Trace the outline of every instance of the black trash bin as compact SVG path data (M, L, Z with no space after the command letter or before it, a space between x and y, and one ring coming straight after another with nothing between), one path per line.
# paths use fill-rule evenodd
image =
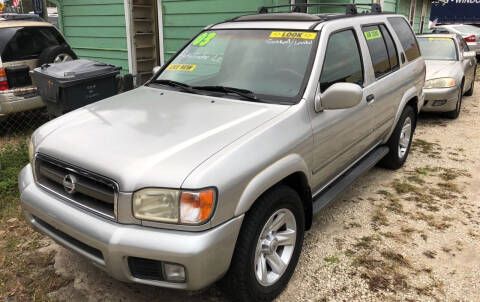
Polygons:
M48 113L52 116L56 117L73 110L114 95L117 93L116 77L122 68L116 66L92 60L82 59L72 61L53 64L46 64L33 70L32 77L35 84L38 88L39 92L47 107Z

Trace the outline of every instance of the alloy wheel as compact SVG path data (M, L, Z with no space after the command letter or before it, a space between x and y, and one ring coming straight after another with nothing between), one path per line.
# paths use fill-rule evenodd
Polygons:
M403 158L406 154L410 143L412 131L412 121L410 117L407 117L404 122L402 128L400 132L400 136L398 148L398 152L399 158Z
M277 282L284 273L288 266L294 252L297 234L297 226L295 216L290 210L283 208L272 214L265 224L259 237L255 253L255 258L254 269L257 280L262 286L270 286Z
M54 63L58 63L72 61L73 59L69 54L63 53L58 55L57 55L54 60Z

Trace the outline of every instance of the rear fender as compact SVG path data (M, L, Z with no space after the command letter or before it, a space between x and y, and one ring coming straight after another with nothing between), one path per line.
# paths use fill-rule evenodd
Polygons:
M405 107L410 100L417 97L418 101L417 108L415 108L417 113L420 111L423 105L423 101L424 97L423 94L418 96L417 89L414 85L413 87L411 87L405 92L396 112L394 122L390 130L388 135L386 136L385 143L389 139L392 134Z

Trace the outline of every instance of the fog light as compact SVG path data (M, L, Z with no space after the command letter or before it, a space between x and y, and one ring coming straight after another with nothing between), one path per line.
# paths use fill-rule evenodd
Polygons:
M176 282L184 282L186 279L185 270L183 266L178 264L166 263L164 263L164 269L165 277L167 281Z
M442 106L446 104L448 102L445 100L438 100L434 102L433 105L434 106Z

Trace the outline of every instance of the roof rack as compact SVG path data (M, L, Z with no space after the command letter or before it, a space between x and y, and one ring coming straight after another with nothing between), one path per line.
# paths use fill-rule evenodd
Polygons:
M258 14L265 14L269 13L269 9L288 7L290 7L292 12L301 12L303 8L324 6L337 7L345 7L346 12L344 13L347 15L353 15L358 14L357 6L369 6L371 9L371 14L378 14L382 12L381 6L376 3L299 3L295 4L291 4L272 6L263 6L258 9Z
M0 20L11 21L9 20L25 21L23 20L36 21L41 21L45 22L45 20L37 15L35 14L27 14L7 13L0 13Z

